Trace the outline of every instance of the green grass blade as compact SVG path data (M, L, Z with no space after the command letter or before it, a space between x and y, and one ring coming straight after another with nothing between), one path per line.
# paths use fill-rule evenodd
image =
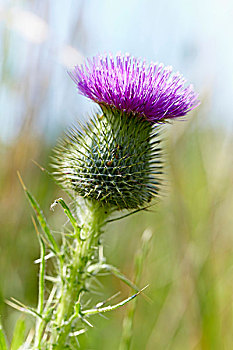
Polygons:
M51 249L56 253L60 252L57 244L53 236L50 231L49 227L47 223L44 215L43 212L40 207L33 195L29 192L24 184L20 175L18 171L18 176L26 195L34 211L42 229L51 245Z
M152 233L150 229L146 229L143 233L141 241L141 245L138 251L135 256L135 275L134 279L136 286L140 282L143 271L143 269L148 251L150 246L152 235ZM133 325L136 307L136 299L135 301L131 303L127 313L123 321L123 327L122 336L119 348L119 350L128 350L130 349L132 344L133 330Z
M25 335L26 327L24 319L20 318L17 322L14 330L13 337L11 344L10 350L18 350L23 343L24 343L25 339Z
M8 350L8 348L5 336L2 328L1 319L0 320L0 350Z

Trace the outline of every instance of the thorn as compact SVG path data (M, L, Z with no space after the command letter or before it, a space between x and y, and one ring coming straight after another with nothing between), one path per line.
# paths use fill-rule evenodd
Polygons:
M76 331L74 332L69 334L70 337L78 336L86 332L86 329L82 329L78 331Z
M11 299L14 303L18 304L23 307L27 307L25 305L13 297L11 297Z
M122 293L119 291L118 292L111 296L107 299L104 301L100 302L96 304L95 308L99 308L106 304L106 303L110 301Z
M145 289L149 287L149 284L146 285L146 286L136 293L136 295L138 295L142 293Z
M45 256L44 259L45 260L51 259L50 258L55 256L53 252L51 252ZM37 264L41 262L41 258L37 259L34 261L34 264Z
M31 216L31 219L34 226L36 232L39 238L40 238L40 234L37 227L35 220L33 216ZM35 261L34 262L35 264Z
M86 318L81 317L81 320L85 323L92 328L94 327L90 322L85 319Z
M59 282L61 280L58 278L56 278L52 276L45 275L44 279L45 277L45 281L46 280L51 282L54 283L54 284Z
M38 168L39 166L40 170L44 171L43 172L47 169L44 168L38 163L34 160L33 159L31 160Z
M19 171L17 171L17 174L20 182L25 192L27 189L23 181Z
M5 302L7 305L21 312L24 312L24 308L21 307L14 303L9 300L6 299Z

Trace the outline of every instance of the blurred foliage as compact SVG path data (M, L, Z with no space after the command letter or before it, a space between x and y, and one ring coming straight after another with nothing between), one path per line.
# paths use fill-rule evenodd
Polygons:
M134 256L141 242L141 235L145 228L150 227L154 233L139 288L151 284L145 292L151 300L138 296L132 350L165 350L199 350L232 349L233 329L233 306L232 301L233 279L232 271L233 257L233 174L232 133L206 125L205 114L201 111L199 116L188 117L186 122L177 122L166 130L164 137L167 141L165 146L166 158L165 166L166 178L161 198L150 212L143 212L109 225L105 237L105 252L109 262L115 265L130 278L134 275ZM57 235L66 220L61 210L49 211L50 204L62 194L52 181L33 164L32 159L44 166L48 165L51 146L46 140L58 132L58 125L63 124L81 109L80 99L68 89L63 67L78 62L79 55L70 44L84 52L89 39L83 27L83 1L73 1L64 3L65 14L59 17L49 6L53 2L23 1L39 18L32 17L28 12L10 13L14 17L3 16L0 47L3 60L0 68L1 88L1 131L8 143L0 143L0 312L7 335L10 340L20 314L4 304L4 300L14 297L26 304L36 306L38 265L32 263L39 255L38 241L30 217L32 213L17 177L18 170L25 183L38 201ZM93 318L94 328L79 338L82 349L118 349L125 310L121 309L107 315L108 319L99 317ZM102 301L121 289L120 301L133 292L114 277L103 277L99 280L103 286L96 285L96 300ZM53 33L60 30L62 44L51 35L47 42L43 37L47 22ZM34 26L25 26L25 15L29 24L34 20ZM27 328L31 327L30 318L26 316ZM41 38L40 47L37 41Z
M150 284L146 292L151 302L140 296L137 305L132 349L178 349L232 349L233 326L232 287L233 237L232 233L233 219L233 183L232 140L226 131L200 127L200 118L196 116L186 122L177 122L165 132L165 167L166 177L161 198L149 213L143 212L109 225L105 237L105 252L109 261L117 266L129 277L133 276L134 255L138 248L141 235L145 228L151 227L153 234L149 253L145 264L140 287ZM1 299L0 310L5 328L10 339L19 313L4 305L4 299L8 299L12 296L31 306L36 304L38 266L33 264L39 253L38 243L30 217L31 213L16 174L18 169L25 182L41 205L55 231L66 221L62 213L57 209L53 213L48 209L54 199L61 195L60 191L43 172L29 160L34 159L42 165L48 165L51 146L41 139L35 139L27 132L22 131L21 135L10 146L1 146L0 171L0 210L1 214L0 273L0 291ZM120 342L122 322L126 310L121 309L107 315L108 319L97 317L93 318L94 328L80 337L81 348L104 349L117 349ZM120 300L133 292L113 277L102 277L100 281L103 287L96 286L98 300L102 300L121 290Z

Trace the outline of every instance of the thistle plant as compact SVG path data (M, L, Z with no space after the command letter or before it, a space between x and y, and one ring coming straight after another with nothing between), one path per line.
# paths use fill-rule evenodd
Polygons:
M130 214L147 208L159 194L162 178L162 152L160 142L161 125L170 120L184 116L200 103L191 85L187 86L184 78L178 73L173 73L172 68L152 63L148 66L145 61L126 55L103 55L86 61L85 65L77 66L69 73L80 93L97 103L100 109L84 124L71 128L59 142L54 151L52 160L53 172L49 173L54 179L68 194L72 200L72 211L62 198L57 199L51 207L54 211L57 204L61 206L70 223L70 230L63 233L61 243L55 239L36 200L21 181L26 194L40 224L40 231L34 221L41 248L38 303L37 309L27 307L17 301L8 302L13 306L34 316L36 320L34 337L23 343L21 349L45 349L56 350L77 348L79 336L92 327L91 316L111 311L124 305L137 296L142 291L116 268L106 261L103 253L102 236L114 213L126 210ZM116 304L106 305L109 299L87 308L84 303L85 297L91 296L93 279L103 272L114 274L134 290L132 296ZM48 277L46 273L46 262L48 258L52 258L54 267L53 276ZM48 278L53 286L45 294L45 282Z

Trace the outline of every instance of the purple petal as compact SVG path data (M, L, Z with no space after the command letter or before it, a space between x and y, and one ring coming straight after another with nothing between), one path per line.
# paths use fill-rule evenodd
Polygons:
M148 66L144 60L137 59L128 55L122 55L118 54L115 58L111 55L96 56L91 59L88 59L84 65L76 66L70 74L80 93L98 103L113 107L125 112L143 116L148 120L154 123L164 119L170 119L184 116L185 114L199 105L198 96L191 85L185 86L186 81L180 73L174 73L171 66L165 67L162 64L152 63Z

